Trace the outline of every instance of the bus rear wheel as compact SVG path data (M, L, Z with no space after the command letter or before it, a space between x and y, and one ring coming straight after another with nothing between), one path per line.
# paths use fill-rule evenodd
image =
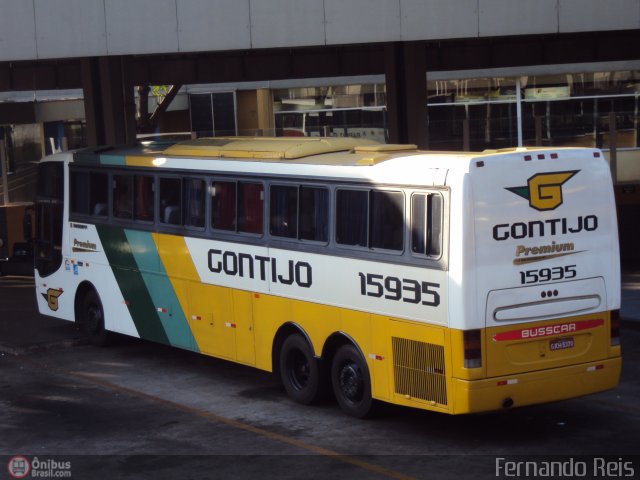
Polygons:
M89 290L85 295L82 301L79 318L82 330L87 337L90 343L97 346L104 346L108 344L109 338L109 333L105 328L103 308L99 297L95 291Z
M310 404L318 399L320 391L320 368L318 360L314 357L312 349L306 339L301 334L293 334L286 338L280 351L279 364L281 380L289 396L295 401L302 404Z
M352 344L347 344L340 347L333 358L331 369L331 380L335 397L341 409L349 415L358 418L364 418L372 414L373 401L371 393L371 385L369 373L366 362L358 350Z

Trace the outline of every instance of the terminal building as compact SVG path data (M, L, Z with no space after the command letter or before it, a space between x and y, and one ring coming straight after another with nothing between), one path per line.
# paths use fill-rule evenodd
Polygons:
M150 134L178 132L185 135L354 136L390 143L411 143L430 150L480 150L524 146L582 146L603 148L614 173L624 259L635 258L633 243L640 229L640 142L638 135L640 80L640 0L269 0L8 0L0 0L0 138L3 142L11 201L28 200L33 182L31 162L54 150L106 144L129 144Z

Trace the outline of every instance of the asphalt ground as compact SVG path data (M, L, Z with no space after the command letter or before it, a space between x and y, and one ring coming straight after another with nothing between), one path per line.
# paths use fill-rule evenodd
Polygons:
M496 462L513 461L560 461L566 468L585 465L588 472L573 478L640 478L640 403L640 272L634 268L624 272L621 315L622 321L623 373L618 389L568 401L483 415L454 417L391 406L384 407L375 419L364 421L344 416L333 402L308 407L291 402L275 377L257 370L152 343L119 336L110 348L98 348L86 343L73 324L37 314L33 279L25 277L0 277L0 478L12 478L4 466L22 456L43 475L71 478L261 478L355 479L360 478L509 478Z

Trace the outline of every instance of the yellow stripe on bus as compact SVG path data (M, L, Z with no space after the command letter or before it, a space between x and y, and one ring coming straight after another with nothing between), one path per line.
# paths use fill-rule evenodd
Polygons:
M152 167L157 166L157 163L154 163L155 157L147 156L129 155L125 155L125 163L127 166L142 167Z
M251 298L250 292L233 291L229 288L205 284L201 282L184 238L179 236L162 234L152 234L160 257L200 351L210 355L256 366Z

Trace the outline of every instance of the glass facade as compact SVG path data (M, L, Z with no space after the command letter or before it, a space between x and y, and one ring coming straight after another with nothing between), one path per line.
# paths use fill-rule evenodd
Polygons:
M357 85L348 85L279 89L273 90L276 136L346 136L366 138L382 142L386 142L386 90L384 84L361 84Z
M638 147L638 96L640 92L640 71L620 71L534 76L477 78L460 80L428 81L428 115L430 148L458 150L467 147L471 150L516 146L520 127L524 146L578 146L610 148L610 120L615 117L618 148ZM519 124L517 112L517 97L520 93L521 119Z
M467 150L476 151L517 146L520 134L524 146L587 146L607 149L610 145L610 120L615 119L617 135L617 148L638 148L638 97L640 93L640 71L617 71L519 76L492 76L460 79L430 80L427 73L427 118L430 148L434 150ZM386 89L384 83L373 83L314 87L273 89L276 136L355 136L385 142L388 138L386 118ZM520 119L517 113L520 102Z

